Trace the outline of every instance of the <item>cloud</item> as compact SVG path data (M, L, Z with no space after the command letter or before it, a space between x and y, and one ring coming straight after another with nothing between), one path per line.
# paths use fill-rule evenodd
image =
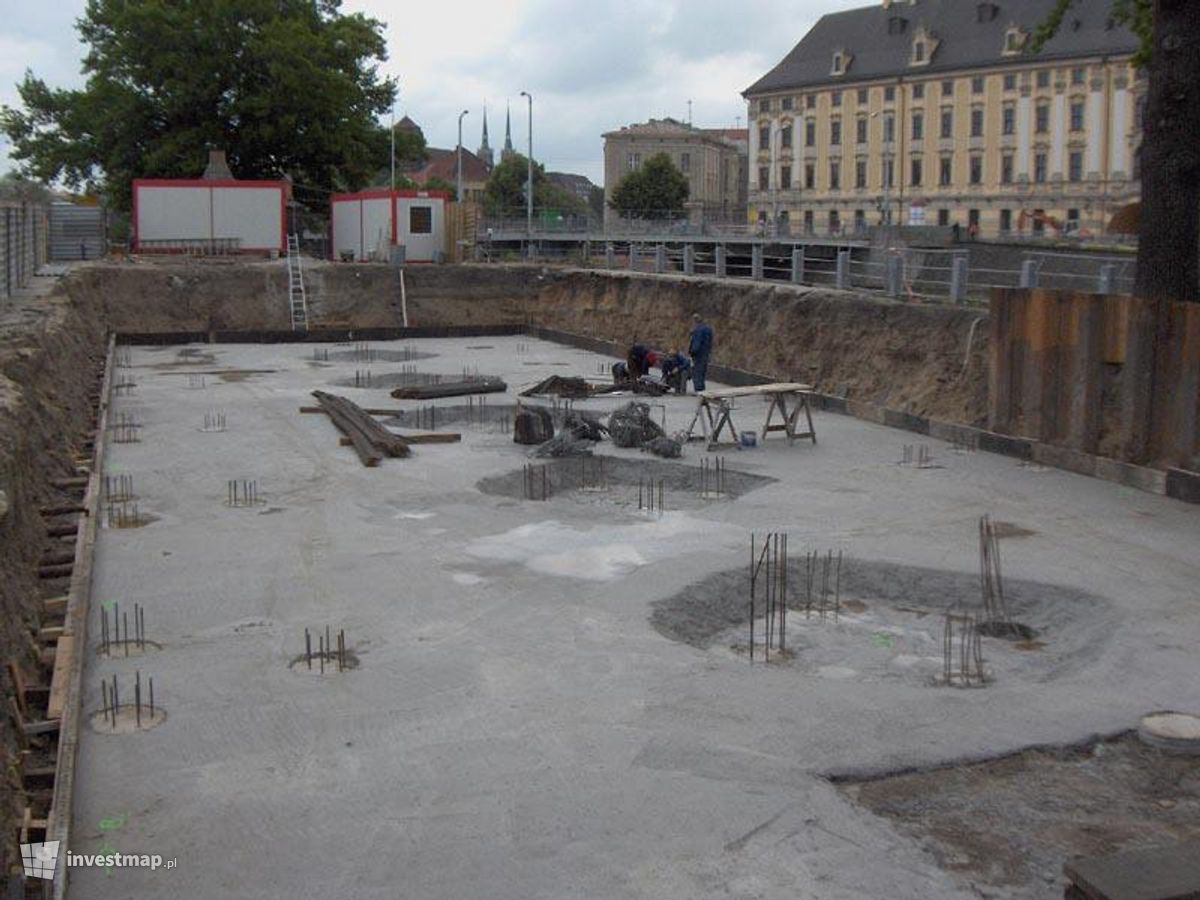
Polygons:
M433 146L453 147L457 140L457 114L467 108L463 144L474 149L479 143L483 106L486 102L492 146L503 143L505 103L512 102L514 145L523 150L527 132L526 104L520 90L534 94L534 155L552 169L580 172L602 183L603 132L663 114L686 119L690 99L696 125L731 127L747 113L739 92L777 63L821 14L876 0L618 0L605 4L581 0L459 0L452 8L439 4L397 4L391 0L344 0L343 13L363 13L384 22L390 57L380 70L400 80L397 116L407 113L418 122ZM56 5L22 4L6 23L6 38L0 38L0 102L14 102L12 85L28 66L54 86L78 85L80 50L72 23L83 12L84 0L66 0Z

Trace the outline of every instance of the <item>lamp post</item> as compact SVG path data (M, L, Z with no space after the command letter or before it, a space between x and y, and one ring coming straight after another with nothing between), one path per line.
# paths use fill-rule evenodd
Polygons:
M458 136L456 168L456 202L461 203L462 201L462 118L468 114L468 110L463 110L458 117Z
M532 95L526 91L521 91L520 95L526 97L528 102L528 145L526 198L527 202L527 253L532 247L533 197L534 192L533 175L532 123Z

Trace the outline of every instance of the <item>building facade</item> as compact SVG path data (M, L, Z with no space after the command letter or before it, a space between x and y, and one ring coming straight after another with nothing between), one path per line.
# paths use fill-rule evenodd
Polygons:
M693 225L705 223L744 222L746 207L748 132L744 129L703 129L668 117L626 126L604 134L605 189L605 225L618 224L619 216L608 204L616 187L627 174L638 169L642 163L658 153L666 153L689 182L689 196L684 213Z
M885 0L879 5L824 16L779 64L743 93L748 105L750 156L748 220L789 233L850 234L879 223L977 227L981 234L1103 233L1114 211L1139 197L1137 158L1146 81L1131 62L1138 40L1111 18L1111 0L1080 0L1068 10L1057 35L1035 54L1030 48L1033 33L1053 5L1053 0Z

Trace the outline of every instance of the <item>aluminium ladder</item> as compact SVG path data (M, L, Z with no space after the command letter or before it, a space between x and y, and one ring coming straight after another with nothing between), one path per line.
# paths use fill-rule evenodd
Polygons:
M302 269L298 236L294 234L289 234L287 240L287 264L288 272L290 312L292 329L307 331L307 304Z

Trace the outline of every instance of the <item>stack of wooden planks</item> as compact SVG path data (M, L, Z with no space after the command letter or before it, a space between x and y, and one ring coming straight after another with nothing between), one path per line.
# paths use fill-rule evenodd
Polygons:
M393 433L380 424L358 405L343 397L320 391L313 391L313 395L322 409L350 442L364 465L370 467L378 466L383 456L403 458L409 456L411 452L409 441Z

